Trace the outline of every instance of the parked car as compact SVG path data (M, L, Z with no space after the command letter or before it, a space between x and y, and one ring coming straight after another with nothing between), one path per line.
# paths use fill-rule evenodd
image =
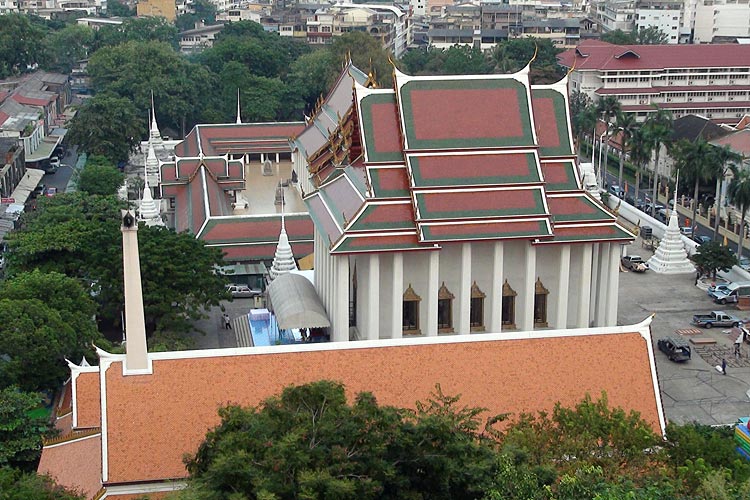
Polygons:
M708 329L712 328L713 326L738 327L741 321L739 318L721 311L714 311L710 313L704 314L694 315L692 322L694 325L704 327Z
M624 267L631 270L635 272L644 272L648 269L648 265L640 256L636 255L630 255L621 257L621 262Z
M231 294L233 298L251 298L261 294L261 290L253 289L246 285L240 284L227 284L227 289Z
M52 197L56 195L58 191L56 187L48 187L45 194L48 197Z
M619 185L615 184L609 186L609 193L621 198L624 196L624 191Z
M691 347L685 340L679 337L670 337L659 339L657 343L659 350L665 353L670 360L676 362L691 360Z
M731 283L724 284L717 284L709 286L707 290L707 293L709 297L713 298L712 293L717 292L722 294L726 294L730 291L730 287Z
M750 258L746 257L743 257L738 260L738 264L742 269L746 271L750 271Z
M712 241L712 239L708 236L693 235L693 239L699 246L703 244L708 243Z
M30 197L35 198L42 195L46 193L46 185L42 184L39 184L32 192Z
M686 236L688 237L692 237L693 233L693 228L690 226L683 226L685 227L681 227L680 230L681 234Z
M737 283L732 283L728 286L728 290L724 293L717 291L710 293L709 296L717 303L722 304L738 302L740 297L745 297L750 296L750 282L735 282Z

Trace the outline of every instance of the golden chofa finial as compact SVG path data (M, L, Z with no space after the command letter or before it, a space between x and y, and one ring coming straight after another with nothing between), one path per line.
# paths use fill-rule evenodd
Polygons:
M538 54L538 46L535 42L535 48L534 53L531 59L528 64L530 66L535 60Z
M568 71L565 76L565 78L569 77L573 72L575 69L577 61L577 57L574 55L573 63L571 67Z

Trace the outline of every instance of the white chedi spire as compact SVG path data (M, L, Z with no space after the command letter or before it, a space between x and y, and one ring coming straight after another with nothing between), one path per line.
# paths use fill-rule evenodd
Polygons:
M279 276L298 269L292 251L285 228L284 214L283 209L283 202L282 204L282 221L280 235L271 269L269 271L269 280L272 281Z
M159 147L163 146L163 141L156 121L153 91L151 93L151 111L149 133L149 143L155 147Z
M159 161L156 156L153 144L149 140L147 156L145 163L145 169L146 179L153 185L158 185L159 181L160 172L159 171Z
M146 221L147 225L164 225L160 215L160 211L156 201L152 198L151 190L148 179L148 160L146 163L146 177L144 181L144 185L142 198L140 202L139 213L140 219Z
M677 192L677 183L675 187L675 193L674 204L664 238L661 241L655 253L647 262L650 270L660 274L678 274L695 273L695 268L693 264L689 259L684 245L679 227L676 198ZM679 172L678 174L677 182L679 181Z
M240 97L240 90L238 87L237 92L237 107L236 124L242 124L241 116Z

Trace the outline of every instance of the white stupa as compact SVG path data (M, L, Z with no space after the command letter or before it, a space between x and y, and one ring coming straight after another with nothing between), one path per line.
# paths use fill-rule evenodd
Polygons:
M162 138L156 121L154 101L153 94L152 90L151 97L151 121L149 129L149 144L156 148L160 148L164 146Z
M163 226L164 223L161 217L159 206L153 198L149 184L148 177L148 160L146 163L146 176L144 184L143 193L139 209L139 218L144 221L148 226L152 226L156 225Z
M654 254L647 262L650 270L660 274L678 274L695 273L695 268L693 264L689 259L681 236L676 208L677 188L676 184L675 191L674 206L672 210L666 232Z
M153 144L149 140L147 156L145 163L145 172L147 181L152 185L158 185L159 183L160 171L159 173L160 167L159 161L156 156Z
M269 281L272 281L279 276L298 269L292 251L285 228L283 202L282 205L282 210L281 231L274 258L271 268L269 270Z

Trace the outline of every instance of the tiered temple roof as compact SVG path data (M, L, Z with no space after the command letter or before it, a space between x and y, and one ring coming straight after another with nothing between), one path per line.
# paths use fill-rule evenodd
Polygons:
M535 244L593 241L627 241L634 237L615 222L613 216L583 191L577 172L568 112L566 79L552 85L530 86L527 68L511 75L409 76L394 69L394 89L377 89L360 84L356 77L350 107L337 113L338 123L315 153L309 156L309 173L316 189L305 198L311 215L333 253L371 252L436 249L440 243L455 241L526 239ZM303 134L317 127L309 125Z

